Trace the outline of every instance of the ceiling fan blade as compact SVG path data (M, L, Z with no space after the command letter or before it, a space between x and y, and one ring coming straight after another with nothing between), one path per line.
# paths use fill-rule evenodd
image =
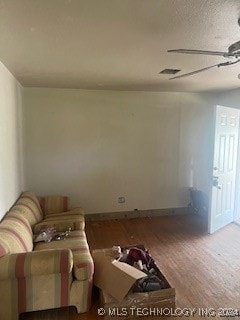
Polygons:
M235 43L234 43L228 48L228 52L231 54L234 54L234 52L238 54L240 52L237 50L240 50L240 41L239 41Z
M174 49L172 50L168 50L168 52L180 53L185 54L195 54L210 55L214 55L226 57L232 56L232 54L227 52L211 51L198 50L184 49Z
M229 61L217 64L207 67L188 73L174 77L170 78L169 80L177 79L193 75L207 70L215 67L220 67L233 65L240 62L240 59L238 59L234 61L233 62Z
M194 71L189 73L184 74L174 77L170 78L169 80L177 79L190 76L196 74L207 70L215 67L219 67L220 65L221 64L218 64L214 65L207 67L197 70Z

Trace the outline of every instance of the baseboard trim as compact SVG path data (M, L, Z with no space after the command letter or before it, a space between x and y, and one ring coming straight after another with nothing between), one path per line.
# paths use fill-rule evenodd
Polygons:
M187 207L180 207L178 208L154 209L146 210L135 210L131 211L115 212L103 213L91 214L87 214L85 215L85 219L89 221L101 221L106 220L123 219L127 219L145 217L163 216L170 215L178 215L189 214L189 208Z

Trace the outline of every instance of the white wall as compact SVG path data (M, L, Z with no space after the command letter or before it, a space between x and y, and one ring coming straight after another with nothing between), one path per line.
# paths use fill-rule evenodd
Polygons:
M12 75L0 61L0 219L1 219L17 198L21 192L24 184L23 179L23 151L22 128L22 89L20 85Z
M239 108L240 108L240 89L237 89L229 91L220 93L217 97L217 104L228 107Z
M206 188L209 182L209 156L209 134L211 134L212 108L212 98L200 94L126 92L31 88L24 88L24 101L26 156L26 188L35 191L38 195L55 194L69 194L73 206L82 205L87 213L107 212L140 209L153 209L186 206L189 200L186 192L186 188L193 185L197 187ZM126 204L118 204L117 199L120 195L126 198ZM207 124L211 127L206 130Z
M208 195L211 190L212 176L213 147L214 143L214 114L215 96L208 94L182 94L181 101L182 106L181 111L181 117L180 121L181 125L180 142L180 153L179 174L182 185L197 188L203 191Z

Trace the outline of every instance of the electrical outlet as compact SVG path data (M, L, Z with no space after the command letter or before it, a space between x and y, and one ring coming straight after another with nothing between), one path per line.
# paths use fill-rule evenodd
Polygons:
M118 197L118 203L125 203L125 197L121 196L122 197Z

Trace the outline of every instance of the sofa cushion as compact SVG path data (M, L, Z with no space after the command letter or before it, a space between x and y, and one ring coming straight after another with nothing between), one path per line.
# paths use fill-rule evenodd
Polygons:
M36 212L42 217L43 215L41 207L37 198L34 193L30 191L25 191L27 192L23 192L17 202L22 199L27 199L33 203L34 203L37 208Z
M73 218L77 216L85 216L84 215L84 211L83 209L78 207L68 211L63 212L59 211L58 213L54 213L45 215L44 220L48 220L53 219L51 220L60 219L64 219ZM84 219L83 217L81 218Z
M39 251L37 250L54 249L65 249L70 248L73 254L73 274L77 280L83 280L92 279L94 267L92 258L90 253L89 248L87 241L85 232L82 230L78 230L76 231L72 231L67 239L63 240L55 241L48 243L37 243L34 250Z
M55 227L57 231L66 231L69 227L73 230L84 230L85 226L85 222L84 215L81 214L81 211L76 210L72 210L64 213L54 214L47 215L45 219L38 223L34 226L34 233L36 234L47 228L51 227Z
M68 210L69 200L70 199L66 196L47 196L45 197L39 197L39 202L44 215L49 214L61 212L64 212Z
M33 237L31 228L29 222L22 216L16 213L8 214L0 224L0 257L8 253L16 253L27 252L32 251L33 247Z
M8 250L5 242L3 242L0 238L0 258L7 254L8 252Z
M16 213L22 216L26 219L27 219L31 227L32 227L38 222L42 220L38 220L34 213L31 209L26 206L22 204L17 204L13 206L9 212L9 213L12 212Z
M10 211L20 212L18 213L22 215L29 221L29 222L31 226L39 222L43 219L43 215L42 212L40 205L35 195L31 192L24 192L17 201L15 205L12 207Z

